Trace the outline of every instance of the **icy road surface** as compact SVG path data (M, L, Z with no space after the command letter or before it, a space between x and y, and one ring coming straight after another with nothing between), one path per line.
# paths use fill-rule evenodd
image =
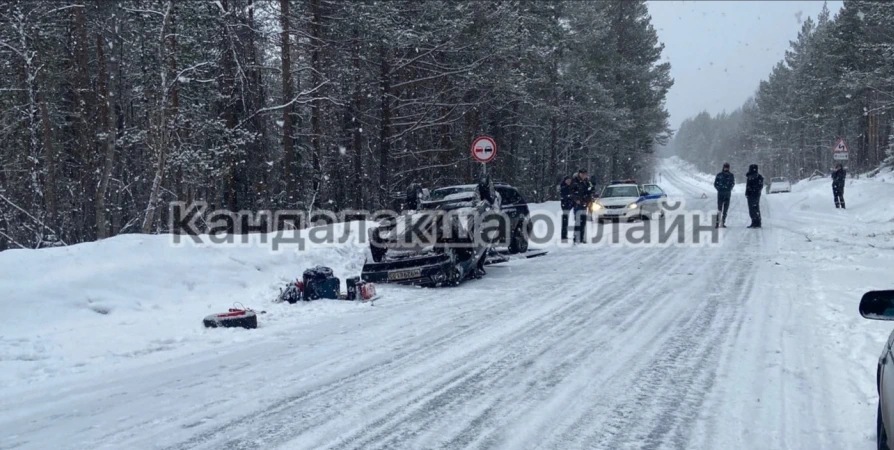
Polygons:
M110 363L99 372L59 375L0 387L0 449L216 449L413 449L448 448L555 449L874 449L875 420L874 363L891 326L859 319L856 306L863 291L893 286L891 183L849 187L849 212L834 211L828 180L797 185L795 193L763 196L764 230L749 230L745 200L738 185L720 248L591 246L554 249L545 257L490 268L487 277L452 289L426 290L391 286L379 288L386 297L374 306L354 305L310 322L275 323L274 333L219 330L225 341L216 345L204 341L199 351L132 367ZM675 162L663 165L661 185L676 198L684 198L691 209L713 210L714 194L704 177L686 175ZM888 207L879 211L874 190L884 188Z

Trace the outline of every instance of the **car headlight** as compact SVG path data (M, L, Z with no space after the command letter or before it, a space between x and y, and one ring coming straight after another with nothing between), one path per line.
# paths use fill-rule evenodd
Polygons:
M590 211L593 212L600 210L602 207L600 204L596 203L592 203L590 206Z
M634 209L638 208L638 205L636 203L632 203L627 207L630 209Z

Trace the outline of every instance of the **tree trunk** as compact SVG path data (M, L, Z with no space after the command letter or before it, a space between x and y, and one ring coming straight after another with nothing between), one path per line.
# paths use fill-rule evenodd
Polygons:
M297 186L295 161L293 145L293 120L292 116L293 108L291 104L283 108L282 128L283 163L285 167L286 189L286 206L291 207L297 203ZM290 102L293 97L290 56L291 58L289 10L289 0L280 0L281 50L282 94L283 104Z
M313 175L312 188L315 200L319 201L320 183L322 177L321 160L322 151L321 146L321 106L320 93L317 93L312 102L311 125L312 163L314 173ZM311 24L312 46L311 57L312 89L322 84L322 70L321 53L323 44L322 35L320 0L311 0L311 8L312 20Z
M508 151L506 173L508 179L515 179L517 174L518 160L518 154L519 148L518 144L519 138L519 126L514 126L509 131L509 147ZM511 122L517 125L519 120L518 109L518 102L514 102L512 106Z
M252 197L250 201L260 209L269 208L267 192L268 182L268 171L263 168L267 165L264 164L267 153L266 148L268 127L265 127L265 118L256 114L252 121L253 130L258 133L258 137L251 145L251 154L248 160L254 175L251 179L253 183L250 190ZM248 71L253 88L251 106L254 111L260 108L265 104L265 84L259 64L258 49L256 38L256 33L251 31L255 29L256 23L254 15L255 9L255 0L248 0L248 16L247 20L248 36L248 56L250 69Z
M221 70L219 88L219 95L222 100L221 104L226 130L233 130L237 124L234 98L236 93L235 86L235 61L234 50L228 36L228 31L225 27L221 32L222 37L221 54ZM225 185L226 191L226 202L228 210L236 212L239 208L237 195L239 182L237 174L237 163L239 159L235 148L230 147L226 157L227 173ZM221 5L225 14L230 12L228 0L221 0ZM230 20L224 17L223 21Z
M352 191L354 198L354 207L362 210L365 206L363 185L364 186L364 178L362 168L363 153L362 144L362 124L360 119L362 100L363 102L361 89L362 81L360 62L360 46L359 31L356 25L353 32L354 41L352 43L352 66L355 77L355 82L351 112L352 118L352 141L351 146L353 162L354 179L349 184L353 187Z
M104 42L103 35L99 31L96 38L98 63L99 67L98 80L100 122L105 138L103 144L103 151L102 164L96 191L95 206L96 232L97 239L102 239L108 237L109 227L107 216L107 208L106 197L114 160L116 135L115 125L116 121L114 107L113 92L109 88L110 82L104 54Z
M112 126L117 136L125 127L131 117L127 114L125 105L129 104L125 89L125 77L121 74L125 73L124 48L124 40L121 28L128 25L126 21L115 20L114 49L117 55L112 64L112 72L116 85L111 87L115 91L114 100L110 106L113 108L112 115L114 119ZM110 225L110 234L115 235L119 233L122 227L126 211L123 193L120 186L111 193L113 204L117 206L113 210ZM126 158L122 156L120 164L113 169L120 180L127 172ZM115 13L121 13L119 8Z
M88 44L85 8L81 7L72 8L72 19L73 56L75 67L73 88L78 118L75 128L77 134L78 158L80 165L78 176L81 192L94 192L96 161L94 150L95 141L94 136L98 134L92 122L93 98L90 81L88 62ZM91 203L90 196L84 195L79 198L80 206L77 222L79 229L78 235L84 240L92 240L94 227L90 223L90 212L96 207Z
M25 24L20 21L17 27L19 32L20 44L22 51L24 68L23 72L28 104L28 141L26 145L28 150L29 172L31 184L31 214L37 217L39 222L43 220L43 192L41 180L42 170L40 163L41 159L40 136L40 126L37 120L39 105L39 90L37 84L37 69L35 65L36 52L31 51L28 46L29 40L26 34ZM42 226L34 244L39 246L45 237L45 231Z
M379 159L378 182L379 206L384 207L389 207L389 191L388 187L389 179L389 160L391 149L391 116L390 93L391 95L390 66L388 60L388 53L384 44L381 44L380 49L381 68L380 71L380 99L381 103L379 147L378 155Z
M163 63L160 72L160 90L156 107L156 122L154 126L154 149L156 153L155 173L151 187L149 199L141 229L142 233L147 234L152 231L161 185L165 172L168 133L167 126L167 113L168 108L167 101L168 67ZM171 18L171 14L173 5L172 0L167 0L166 9L162 22L158 44L158 61L165 61L165 50L166 44L165 33Z
M58 224L56 188L56 158L55 147L53 144L52 126L50 121L48 109L46 101L41 99L39 106L40 110L43 141L43 151L46 162L47 160L45 177L43 182L45 193L47 220L54 228L58 228ZM58 236L59 240L64 237ZM59 232L64 232L61 228Z
M554 114L551 119L550 149L549 175L550 179L557 177L558 173L557 165L558 159L558 126L557 119L554 111Z

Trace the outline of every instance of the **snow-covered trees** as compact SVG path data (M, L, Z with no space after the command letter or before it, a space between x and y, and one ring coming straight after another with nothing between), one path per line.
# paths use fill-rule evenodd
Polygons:
M17 0L0 4L0 249L73 243L122 233L165 231L168 220L167 202L205 200L213 207L230 209L311 208L373 208L389 204L388 196L416 180L431 185L472 181L480 170L468 157L470 140L480 133L494 136L501 152L489 169L499 179L514 183L534 201L552 197L558 177L584 166L599 178L645 175L654 145L665 140L668 133L664 97L672 82L644 1L593 2L513 0L503 2L274 0L171 1L167 0L61 0L37 2Z
M762 164L765 175L796 177L808 176L816 170L828 170L833 164L831 149L839 137L845 138L850 150L848 165L857 170L868 170L879 165L886 158L894 128L894 3L857 0L846 0L840 12L832 19L826 7L816 20L807 19L785 57L760 84L754 98L732 114L722 114L712 117L704 113L683 123L674 140L673 148L681 156L698 164L704 171L717 171L722 160L728 160L741 168L752 162Z

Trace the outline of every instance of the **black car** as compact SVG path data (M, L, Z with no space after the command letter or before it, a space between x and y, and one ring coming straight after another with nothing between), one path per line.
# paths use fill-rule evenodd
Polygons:
M878 361L876 378L878 397L877 421L876 425L877 433L877 450L890 450L888 436L894 429L894 392L894 347L894 332L893 330L883 348ZM862 297L859 308L862 316L868 319L894 321L894 290L868 292Z
M501 241L502 244L508 246L509 252L513 254L527 252L528 248L528 237L531 232L530 212L527 202L521 194L515 187L502 183L496 183L495 188L500 197L500 209L510 220L510 234L507 239Z

